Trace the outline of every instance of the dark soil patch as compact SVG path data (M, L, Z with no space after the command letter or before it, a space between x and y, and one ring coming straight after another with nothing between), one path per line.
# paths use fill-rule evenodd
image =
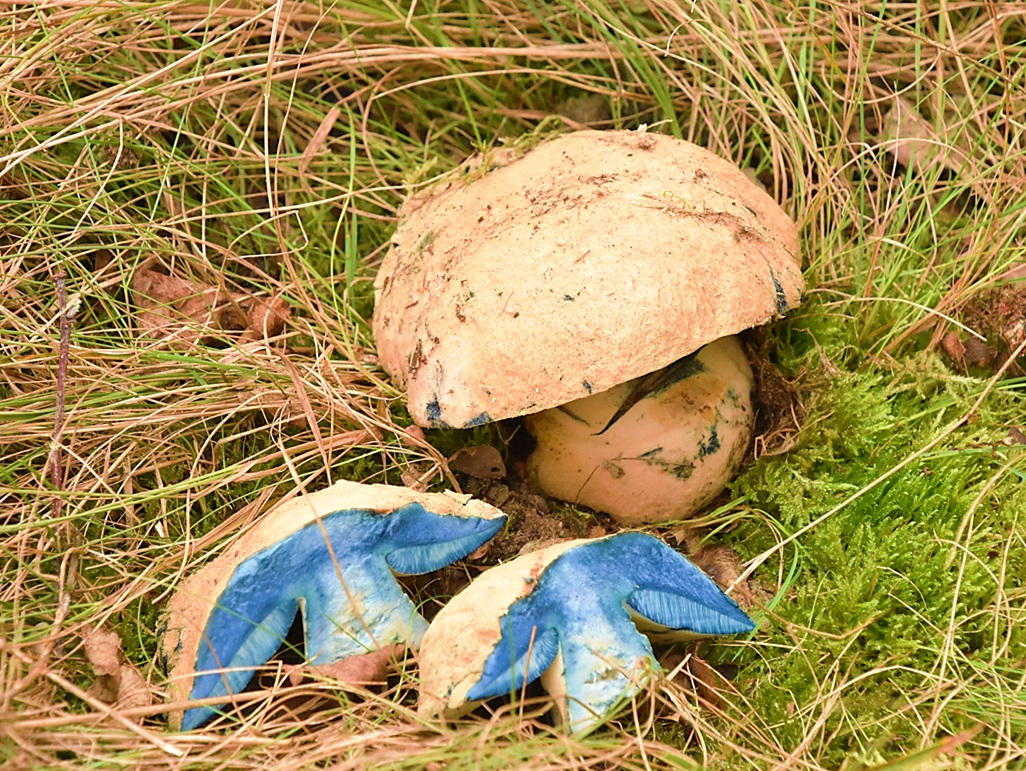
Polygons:
M786 378L771 360L765 334L760 330L752 330L741 336L756 381L752 396L755 415L755 424L747 461L766 455L782 454L792 447L805 415L805 408L793 383Z
M1014 283L1001 285L970 300L961 317L965 324L986 338L982 341L966 333L952 331L942 340L942 346L955 367L967 373L982 370L997 371L1003 367L1016 348L1026 339L1026 281L1019 280ZM1006 374L1009 378L1026 376L1026 357L1021 356L1009 365ZM1006 279L1026 279L1026 265L1022 265L1005 274Z

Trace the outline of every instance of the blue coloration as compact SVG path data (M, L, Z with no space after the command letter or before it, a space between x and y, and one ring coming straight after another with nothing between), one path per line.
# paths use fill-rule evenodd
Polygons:
M776 311L778 315L783 316L786 312L788 308L788 304L785 291L782 285L771 269L770 274L775 289Z
M434 514L415 502L384 514L358 509L337 511L309 524L237 565L208 619L199 648L190 698L197 699L236 693L246 686L257 668L269 660L280 647L298 611L302 611L307 660L324 665L396 642L418 644L428 626L398 585L392 573L419 574L438 569L474 551L499 531L506 520ZM202 707L185 711L182 730L194 729L217 713L214 708Z
M717 424L711 426L709 440L699 442L699 457L703 458L716 452L720 449L720 441L718 435Z
M554 560L539 577L531 594L513 603L499 622L502 636L483 666L481 679L468 691L466 698L473 701L516 692L542 674L561 652L570 728L577 732L590 731L616 703L637 690L628 674L639 675L638 662L656 666L650 642L633 624L631 612L658 626L699 636L737 634L750 631L755 627L750 618L705 575L687 559L652 536L640 533L626 533L574 547Z
M436 395L426 406L426 416L432 428L449 428L448 424L441 419L441 406Z
M488 413L486 412L482 412L464 424L463 428L471 428L493 422Z

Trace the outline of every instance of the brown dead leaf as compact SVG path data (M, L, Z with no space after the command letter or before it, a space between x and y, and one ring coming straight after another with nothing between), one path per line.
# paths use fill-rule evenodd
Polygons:
M130 283L131 297L138 310L136 318L139 333L164 342L170 346L204 343L219 333L241 332L240 341L261 340L280 334L291 315L288 305L281 297L257 298L231 292L197 281L186 280L145 266L135 270Z
M500 453L496 448L489 444L462 448L448 458L450 468L473 477L486 480L496 480L506 476L506 468Z
M140 332L150 337L170 343L196 344L220 330L240 330L246 327L245 315L228 294L215 287L197 282L191 282L144 267L136 270L130 283L133 301L138 308L137 321Z
M716 673L714 669L703 659L693 654L688 661L687 670L691 676L697 696L715 709L722 709L726 704L720 693L720 688L723 681Z
M437 467L432 464L426 463L411 463L401 471L401 480L404 486L422 493L427 490L431 481L436 475L437 471Z
M386 684L389 672L394 668L393 663L403 657L406 647L398 643L367 654L351 656L334 663L321 665L304 665L296 668L289 673L289 682L294 686L300 684L306 675L313 674L330 678L344 684L365 686Z
M132 664L125 662L121 647L121 641L117 634L97 628L83 638L84 653L94 672L96 678L88 689L88 693L107 704L114 704L121 708L143 707L152 704L152 697L147 682Z
M977 331L986 341L971 337L965 341L965 362L970 366L991 367L996 371L1001 368L1026 337L1026 285L1018 281L1013 281L1006 284L1000 284L973 297L964 309L963 318L968 327ZM1026 368L1021 359L1012 363L1007 370L1008 377L1021 377Z
M1000 283L1018 281L1026 279L1026 262L1018 263L997 277L996 282Z
M902 165L920 172L937 163L956 173L961 172L967 164L968 156L963 149L949 144L949 137L939 137L932 125L926 121L912 103L901 97L894 97L890 110L884 118L879 135L880 142Z
M660 663L664 668L672 673L673 680L692 691L708 706L717 710L726 707L726 702L723 692L737 692L731 682L734 676L719 667L713 667L694 651L684 654L672 650L661 656Z
M985 343L974 338L966 339L964 360L966 364L976 367L987 367L993 365L997 360L1000 353L996 347L990 346Z
M120 668L120 683L116 702L119 707L127 709L150 706L153 702L148 683L142 676L135 667L127 663L123 663Z
M740 576L742 572L740 564L736 554L731 547L721 544L705 545L690 557L691 561L711 578L722 590L730 587ZM734 598L743 609L751 607L753 598L747 582L741 582L736 586Z
M96 675L101 676L114 676L118 675L122 658L120 637L115 633L105 631L101 628L97 628L93 632L83 639L84 652Z
M282 332L291 314L289 306L279 295L269 299L255 298L240 301L240 305L245 309L247 314L245 331L242 339L262 340L276 336Z
M941 341L942 348L958 367L962 367L965 363L966 347L963 343L959 335L955 330L950 330Z
M398 434L400 440L403 445L413 448L423 447L426 442L426 437L422 428L414 424L407 427L404 432Z

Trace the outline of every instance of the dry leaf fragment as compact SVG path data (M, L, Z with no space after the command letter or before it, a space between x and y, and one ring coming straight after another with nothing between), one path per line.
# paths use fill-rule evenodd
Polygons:
M245 316L228 294L215 287L197 282L191 282L147 268L139 268L133 275L130 286L134 302L139 309L137 317L140 332L148 336L169 342L196 343L220 330L243 329L246 324Z
M153 703L147 681L142 676L135 667L124 660L120 639L116 633L97 628L83 638L84 651L97 679L89 686L88 693L107 704L114 704L121 708L145 707Z
M261 340L280 334L291 314L288 306L280 296L267 299L250 297L196 281L186 280L146 267L141 267L133 274L130 284L132 299L138 309L137 320L139 333L173 345L178 344L191 345L204 342L218 333L242 331L241 340Z
M693 651L686 654L670 651L660 659L661 666L672 673L672 679L691 690L708 706L715 710L722 710L727 704L723 692L737 692L731 683L737 673L730 673L728 666L712 666Z
M414 424L405 428L403 432L398 434L399 438L403 445L413 448L422 447L426 441L426 437L422 428Z
M425 492L429 488L431 480L438 474L438 468L436 465L427 463L411 463L401 471L401 479L404 486L413 490L420 492Z
M969 338L964 345L966 350L964 358L966 364L976 367L987 367L993 365L998 358L999 352L997 348L986 344L974 338Z
M282 297L276 296L268 299L260 298L251 298L247 300L241 300L240 304L247 311L246 329L242 337L246 339L262 340L273 337L281 333L291 315L290 309Z
M884 118L879 134L880 143L904 166L921 172L938 162L949 170L957 173L962 171L969 160L968 155L962 148L949 144L949 137L940 137L931 124L926 121L912 103L901 97L895 97L890 110Z
M690 557L691 561L710 577L720 588L726 589L734 584L742 573L737 555L731 547L720 544L706 545ZM746 609L752 606L753 597L746 581L736 585L736 594L734 598L742 608Z
M965 364L966 348L959 335L955 330L950 330L941 341L941 346L956 366L960 367Z
M464 473L476 478L487 480L496 480L506 476L506 469L501 455L497 449L489 444L461 448L448 459L451 469Z
M313 673L330 678L344 684L365 686L370 685L380 685L386 683L389 672L394 669L393 663L401 659L405 652L405 646L396 644L362 655L351 656L331 664L317 665L305 665L296 668L289 673L290 685L298 685L303 681L304 675Z
M150 706L153 702L148 683L142 676L135 667L127 663L123 663L120 668L120 682L116 702L119 707L126 709Z
M106 703L116 703L121 677L121 660L120 640L117 634L98 629L83 640L85 654L96 676L96 680L90 685L88 692Z
M727 704L719 692L724 681L705 660L693 654L688 661L688 671L691 676L697 695L715 709L721 709Z

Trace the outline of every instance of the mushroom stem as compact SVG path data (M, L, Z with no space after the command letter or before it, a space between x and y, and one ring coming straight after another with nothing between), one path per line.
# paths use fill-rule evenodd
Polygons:
M742 461L751 437L754 419L751 398L753 374L739 340L732 335L713 342L664 369L591 396L525 418L525 425L538 444L528 460L528 470L539 488L548 495L601 511L628 525L662 522L689 517L721 492Z

